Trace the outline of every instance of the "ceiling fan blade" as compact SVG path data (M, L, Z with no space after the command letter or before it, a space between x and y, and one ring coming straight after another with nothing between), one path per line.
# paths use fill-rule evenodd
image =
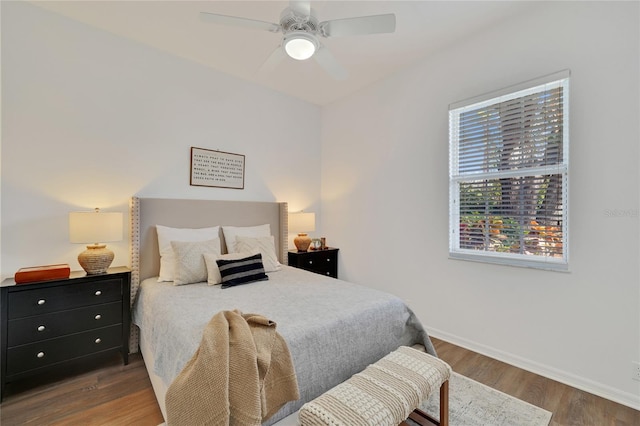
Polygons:
M269 31L274 33L280 31L281 27L277 24L268 22L243 18L216 14L207 12L200 12L199 15L202 21L223 25L247 28L252 29Z
M326 37L336 37L356 35L374 34L383 33L391 33L395 31L396 23L395 14L385 14L383 15L378 15L339 19L321 22L320 27L322 35Z
M263 64L260 69L260 72L272 72L277 66L285 57L285 53L282 47L278 46L271 54Z
M304 17L308 18L311 12L310 1L306 0L290 0L289 4L291 9L297 14Z
M320 66L330 75L337 80L346 80L348 77L348 73L346 69L341 65L338 62L328 49L322 46L314 55L313 57Z

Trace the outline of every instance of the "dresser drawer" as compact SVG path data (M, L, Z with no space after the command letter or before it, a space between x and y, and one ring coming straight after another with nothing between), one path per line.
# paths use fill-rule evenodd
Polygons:
M102 304L107 302L118 301L122 299L122 280L118 279L103 280L77 283L45 288L36 288L10 292L8 296L8 318L13 319L48 313L95 304Z
M6 375L10 376L76 358L106 350L121 347L123 335L122 324L83 332L30 344L9 348L7 352L7 358Z
M9 325L7 338L9 347L50 339L65 335L122 323L122 303L119 301L106 304L97 305L35 316L9 320Z

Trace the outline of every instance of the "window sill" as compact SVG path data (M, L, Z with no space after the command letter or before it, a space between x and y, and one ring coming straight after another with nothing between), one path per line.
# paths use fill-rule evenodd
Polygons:
M482 263L503 265L508 266L561 272L570 273L570 271L567 263L563 261L540 261L517 258L511 257L506 255L502 256L494 256L486 254L481 255L455 252L449 252L449 259L469 261Z

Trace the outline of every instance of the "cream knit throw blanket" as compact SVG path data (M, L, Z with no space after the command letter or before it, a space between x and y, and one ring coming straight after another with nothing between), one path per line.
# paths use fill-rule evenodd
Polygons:
M198 350L169 387L166 395L167 425L259 425L278 411L286 402L299 399L298 387L291 356L285 341L276 330L276 324L262 316L254 314L242 314L238 311L221 311L212 318L206 327Z
M299 421L302 426L396 426L406 419L413 410L434 391L438 390L443 382L449 379L452 369L443 361L425 353L409 347L403 346L315 399L303 405L299 412Z

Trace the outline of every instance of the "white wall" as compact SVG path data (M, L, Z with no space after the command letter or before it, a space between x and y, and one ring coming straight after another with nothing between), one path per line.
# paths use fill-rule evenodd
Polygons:
M129 198L134 195L150 197L288 201L290 210L318 211L320 195L320 136L320 108L225 75L204 67L84 25L23 2L2 2L2 248L1 271L3 276L11 276L20 267L64 262L80 270L76 257L85 247L68 243L68 211L98 208L127 213ZM190 146L246 154L245 190L196 187L189 186ZM129 265L128 241L108 244L116 254L113 265ZM308 137L302 144L295 136L300 133Z
M322 210L325 234L340 251L342 278L393 292L407 300L434 335L631 406L640 407L640 382L631 380L632 362L640 360L639 183L639 13L638 2L547 2L541 10L495 27L435 54L413 67L323 109L322 182ZM570 101L570 274L467 262L448 259L448 104L568 68L572 71Z

